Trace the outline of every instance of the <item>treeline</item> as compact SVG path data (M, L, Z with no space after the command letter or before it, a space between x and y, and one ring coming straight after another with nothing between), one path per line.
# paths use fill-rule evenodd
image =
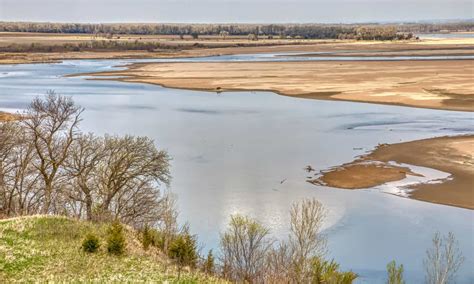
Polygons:
M189 35L195 37L201 35L216 35L225 36L229 35L244 36L251 35L273 37L277 36L281 38L292 37L311 39L338 39L342 38L359 39L385 39L389 40L394 39L398 39L403 35L401 30L398 29L399 25L387 25L373 24L367 25L337 24L127 24L88 24L66 23L41 23L19 22L0 22L0 31L7 32L26 32L49 33L69 33L115 35L125 34L148 35ZM368 37L361 36L360 31L361 28L375 32L374 36Z
M53 45L47 45L34 43L28 44L12 44L5 46L0 46L0 52L68 52L91 51L128 51L133 50L148 51L150 52L158 50L180 50L200 47L200 44L190 45L176 45L162 44L158 42L141 41L137 40L133 41L97 40L91 40L91 41L76 43L68 43Z
M106 221L117 219L136 228L148 223L154 225L163 219L169 207L170 198L162 188L170 182L169 159L167 152L158 150L148 137L97 135L81 132L79 126L83 109L77 105L69 98L50 93L45 99L35 98L20 120L0 123L0 215L6 217L39 214L60 214L89 220Z
M474 21L459 21L461 22L441 23L411 23L400 25L397 28L399 32L425 33L432 33L455 32L470 32L474 31Z

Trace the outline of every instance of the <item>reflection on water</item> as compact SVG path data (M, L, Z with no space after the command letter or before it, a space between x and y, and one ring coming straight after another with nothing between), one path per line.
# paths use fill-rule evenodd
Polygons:
M372 190L349 191L314 186L305 182L306 173L303 168L307 165L319 170L350 161L361 152L358 147L368 150L380 143L391 143L454 134L472 133L474 129L472 113L409 108L358 103L325 101L290 98L267 92L236 92L220 94L162 88L158 86L118 82L85 80L81 78L66 78L61 75L74 73L109 70L115 65L131 62L122 60L110 61L69 61L59 64L0 66L0 74L9 75L0 78L0 108L22 109L34 96L44 94L51 88L64 95L73 95L76 101L86 108L82 129L100 134L105 133L144 135L154 138L158 146L169 151L172 156L172 190L178 195L181 218L190 222L192 229L208 249L217 246L220 231L224 228L230 214L238 213L251 215L270 226L274 235L284 237L288 231L288 210L292 202L308 197L317 197L330 211L325 228L328 235L331 254L346 269L352 269L361 274L361 282L373 283L384 282L386 264L393 259L405 266L410 283L417 283L423 280L422 260L434 231L455 232L467 260L459 277L460 283L472 283L474 276L469 269L473 264L473 211L411 200Z

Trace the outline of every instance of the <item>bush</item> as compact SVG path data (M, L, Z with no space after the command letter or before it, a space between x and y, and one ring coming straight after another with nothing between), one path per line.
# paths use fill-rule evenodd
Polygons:
M325 260L315 257L313 260L313 272L312 279L311 283L328 283L351 284L358 276L354 272L350 271L345 272L343 271L339 271L339 264L333 261L329 261Z
M159 231L153 228L151 228L146 225L142 231L142 237L141 239L143 247L145 251L149 249L150 246L152 246L162 250L164 249L164 239L163 234Z
M215 262L214 257L211 249L208 253L207 257L204 262L203 269L207 274L213 274L215 269Z
M107 249L108 253L116 255L120 255L124 253L126 243L125 238L123 231L123 226L118 221L114 221L109 228L108 231L107 245Z
M387 283L390 284L404 284L405 282L403 279L403 274L404 268L403 270L403 265L397 266L395 261L391 261L391 262L387 264L387 268L388 278Z
M82 250L85 252L89 253L93 253L97 252L100 246L100 242L98 237L95 235L91 233L88 233L82 243Z
M145 225L145 226L142 232L142 244L145 251L148 250L148 249L151 244L152 246L154 241L152 233L148 225Z
M171 259L175 260L179 268L178 273L178 280L179 278L182 267L188 266L195 269L198 257L197 246L197 241L195 236L189 234L189 233L186 227L185 230L177 236L172 242L168 251L168 255Z

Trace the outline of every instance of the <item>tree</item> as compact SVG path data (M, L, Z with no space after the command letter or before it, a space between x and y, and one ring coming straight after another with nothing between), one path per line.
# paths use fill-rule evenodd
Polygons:
M426 282L430 284L439 284L452 283L454 280L457 272L464 261L464 257L463 257L453 233L449 232L447 236L441 237L439 232L436 232L432 240L432 247L427 250L425 259L423 261L426 273L425 278Z
M86 220L93 220L93 210L94 202L97 198L97 180L100 176L98 171L99 165L105 157L103 139L96 137L92 134L85 135L81 133L74 142L71 148L70 154L66 162L66 170L69 176L72 190L69 193L69 197L73 200L85 204L86 210Z
M105 136L104 141L104 160L99 166L98 190L100 195L101 202L99 207L102 214L109 212L114 218L118 218L125 223L140 227L144 224L152 224L159 218L160 210L159 202L160 192L158 186L163 183L167 185L170 179L169 166L169 157L166 151L161 151L157 150L152 140L146 137L136 137L128 135L124 137L112 136Z
M256 221L244 216L236 215L232 215L228 228L222 235L220 244L222 256L222 262L225 269L225 276L232 281L240 282L261 283L264 276L265 258L267 253L270 249L273 241L268 238L269 230Z
M117 219L136 228L142 228L144 224L157 225L165 224L168 243L170 234L176 232L176 222L177 214L172 199L168 193L162 194L160 188L163 184L167 186L170 180L168 152L157 150L153 140L146 137L127 136L123 137L113 136L98 137L92 134L83 134L78 127L83 109L75 104L71 98L57 95L50 91L45 98L35 98L20 121L0 122L0 214L10 216L44 213L56 213L82 218L107 221Z
M108 229L107 244L107 249L108 253L115 255L121 255L124 253L126 244L126 240L125 239L123 225L117 220L115 220L110 226Z
M291 250L287 242L283 241L276 246L271 248L267 254L266 258L265 267L265 280L269 283L291 283L292 267L292 259L293 255Z
M211 248L208 253L203 265L203 269L205 273L210 274L214 274L215 268L215 261L213 253Z
M178 280L180 276L181 271L184 266L188 266L192 268L195 268L198 259L197 244L196 236L190 234L187 226L185 226L181 233L176 237L170 245L168 253L168 256L174 260L175 260L178 266Z
M314 258L322 258L326 252L327 248L326 243L326 239L320 232L323 223L326 215L326 211L321 203L315 199L304 199L302 202L293 204L290 213L290 219L291 227L289 239L289 248L291 251L291 259L290 277L299 283L307 282L311 276L313 268L312 262Z
M153 239L153 235L148 225L146 224L142 232L142 244L145 251L152 245L154 241Z
M9 121L9 122L0 123L0 215L10 216L14 216L37 213L41 202L42 196L38 186L40 178L32 163L35 158L34 148L27 135L18 122Z
M403 279L403 273L404 269L402 263L401 265L397 267L396 262L393 260L387 264L387 271L388 277L387 284L404 284L405 282Z
M43 197L42 212L46 214L51 212L53 203L62 186L60 183L64 181L64 164L68 156L72 143L76 139L80 120L80 116L83 111L81 107L76 106L71 98L56 95L53 91L49 91L45 99L35 98L28 108L26 113L22 122L25 132L31 140L34 146L34 151L37 156L33 164L42 177L43 187ZM57 211L56 207L53 212Z

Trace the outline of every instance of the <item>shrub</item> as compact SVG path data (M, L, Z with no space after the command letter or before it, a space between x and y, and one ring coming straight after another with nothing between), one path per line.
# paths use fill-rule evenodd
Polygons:
M403 270L403 265L397 266L395 261L391 261L391 262L387 264L387 268L388 278L387 283L390 284L404 284L405 282L403 279L403 274L404 268Z
M97 252L100 246L100 242L98 237L95 235L91 233L88 233L82 243L82 250L85 252L89 253L93 253Z
M212 274L214 273L215 267L215 262L214 257L211 249L208 253L207 257L204 262L203 269L206 272L204 273Z
M196 265L198 257L197 246L197 241L195 236L189 234L189 233L186 227L185 230L177 236L172 242L169 247L168 256L177 262L179 270L178 271L178 278L179 278L181 270L183 266L188 266L194 268Z
M153 244L153 236L149 227L147 226L149 225L145 225L145 226L142 232L142 244L145 251L148 250L149 246Z
M151 228L146 225L142 231L141 233L142 233L141 239L144 250L148 250L150 246L152 246L162 250L164 249L164 238L163 233L153 228Z
M107 247L107 249L108 253L116 255L120 255L124 253L126 243L122 225L118 221L114 221L110 226L108 230Z
M343 272L345 271L339 271L339 264L333 261L329 261L316 257L313 260L313 272L312 279L311 283L328 283L351 284L357 278L357 274L351 271Z

